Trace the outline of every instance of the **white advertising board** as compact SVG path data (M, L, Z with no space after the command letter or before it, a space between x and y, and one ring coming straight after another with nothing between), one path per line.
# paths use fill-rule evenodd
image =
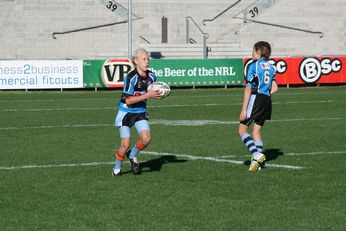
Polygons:
M13 61L0 61L0 89L51 89L58 88L56 89L73 88L83 88L83 60L15 60Z

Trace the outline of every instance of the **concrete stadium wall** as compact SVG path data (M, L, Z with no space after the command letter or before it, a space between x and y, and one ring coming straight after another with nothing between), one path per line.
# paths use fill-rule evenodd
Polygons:
M299 56L334 55L346 55L346 1L340 0L323 1L321 0L308 0L304 1L298 0L291 0L289 1L280 1L276 4L263 15L259 16L256 20L292 27L314 31L319 31L324 33L322 38L317 34L313 34L281 28L251 23L241 28L239 32L239 40L242 46L246 47L250 46L257 40L269 40L273 46L274 54L279 55Z
M272 43L274 55L285 55L289 56L304 55L315 55L346 54L346 21L345 17L346 5L344 0L333 0L329 1L315 0L298 1L273 0L274 4L262 14L258 15L257 20L288 26L324 32L324 38L315 35L274 27L250 23L244 24L242 20L232 18L256 0L243 0L237 5L213 21L203 25L202 20L211 19L235 2L227 0L210 1L200 0L168 0L164 1L154 0L133 0L133 13L143 19L133 21L133 49L141 45L151 51L164 51L166 58L200 58L202 54L202 36L198 29L190 23L190 37L198 43L191 45L186 44L186 16L192 16L203 31L209 34L208 44L210 48L209 57L243 57L251 55L251 47L256 40L267 40ZM85 59L126 58L128 53L127 23L113 26L61 35L56 35L56 39L52 39L52 33L123 21L124 19L109 10L97 0L82 0L78 1L68 0L0 0L0 59ZM166 16L168 23L168 44L161 44L161 18ZM116 1L127 8L127 0Z

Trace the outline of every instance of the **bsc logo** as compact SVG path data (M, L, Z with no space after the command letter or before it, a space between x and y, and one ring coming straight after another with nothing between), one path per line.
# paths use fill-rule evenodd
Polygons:
M103 83L108 87L122 87L123 85L124 79L127 74L134 68L132 64L133 63L128 60L106 60L102 67L101 74Z
M284 74L287 70L288 66L284 59L280 59L275 61L274 59L269 59L268 62L269 63L273 65L275 67L277 74ZM244 71L245 77L247 74L247 70L249 65L255 61L251 59L249 59L245 64Z
M318 59L314 58L306 58L301 62L299 70L299 73L302 80L307 83L313 83L319 80L322 74L327 75L333 72L337 73L341 70L342 66L341 60L337 59L332 60L329 58L325 58L320 61Z

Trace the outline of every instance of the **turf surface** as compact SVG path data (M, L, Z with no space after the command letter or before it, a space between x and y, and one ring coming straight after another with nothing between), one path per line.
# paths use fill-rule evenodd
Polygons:
M0 138L1 142L0 163L0 230L313 230L343 230L346 226L346 182L343 178L346 174L346 86L341 87L281 88L273 97L273 120L265 123L263 134L265 152L269 159L267 167L256 173L249 173L246 166L249 154L237 135L237 125L242 99L242 88L222 89L174 89L170 97L165 100L150 100L148 108L152 125L152 144L139 156L144 172L138 176L131 175L128 163L124 163L124 176L112 178L111 173L114 151L119 144L118 130L113 127L113 123L120 91L68 91L64 92L46 91L0 91ZM135 142L137 135L134 129L132 133Z

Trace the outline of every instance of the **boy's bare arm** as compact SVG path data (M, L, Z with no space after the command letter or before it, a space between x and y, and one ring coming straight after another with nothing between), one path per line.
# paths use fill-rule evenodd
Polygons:
M272 84L270 93L271 95L278 91L278 85L276 81L273 81Z
M246 111L247 107L251 94L251 86L246 86L244 90L243 99L243 101L241 113L239 119L241 121L245 120L246 118Z

